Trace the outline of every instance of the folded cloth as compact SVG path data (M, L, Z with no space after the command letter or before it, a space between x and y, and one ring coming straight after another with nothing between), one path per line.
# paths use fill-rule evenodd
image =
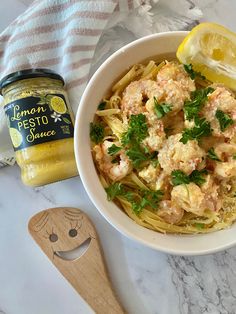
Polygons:
M35 1L27 11L17 19L1 34L0 41L0 60L1 76L23 69L39 67L50 68L61 74L64 78L67 84L67 88L72 106L75 112L78 105L79 99L87 81L91 62L99 38L109 18L116 6L116 1L109 0L103 1L54 0L47 0L43 1Z
M7 165L13 165L15 162L14 154L14 150L13 150L10 137L6 123L5 114L3 107L3 103L0 103L0 168L1 168Z
M116 26L132 34L128 39L124 35L124 41L118 34L118 40L114 46L118 48L130 40L159 30L151 10L159 0L102 0L98 1L90 0L35 0L27 11L15 20L0 36L0 78L12 72L24 69L37 67L50 68L54 70L63 76L66 82L66 86L69 96L70 102L75 113L79 103L80 98L88 80L92 61L95 59L100 60L112 52L111 45L105 40L108 33L108 39L117 38ZM184 23L191 22L200 16L200 11L196 8L191 8L187 0L177 0L185 4L185 13L174 18L179 23L177 28L185 27ZM162 29L163 30L165 23L170 24L165 12L165 18ZM1 119L0 122L0 139L6 135L1 132ZM97 46L99 40L101 35L102 44ZM161 4L162 12L165 5L165 4ZM175 23L171 23L174 30L175 28ZM0 151L0 163L1 161L1 149Z

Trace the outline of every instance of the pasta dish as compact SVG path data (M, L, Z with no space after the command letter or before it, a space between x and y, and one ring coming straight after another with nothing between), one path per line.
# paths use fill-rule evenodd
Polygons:
M115 84L98 106L94 120L90 126L91 150L100 180L107 193L108 200L113 201L131 218L140 225L153 230L164 233L180 233L184 234L205 233L227 228L236 220L236 100L233 92L221 84L214 84L210 82L198 72L194 71L191 64L181 64L176 61L164 61L158 64L152 60L145 64L136 64Z

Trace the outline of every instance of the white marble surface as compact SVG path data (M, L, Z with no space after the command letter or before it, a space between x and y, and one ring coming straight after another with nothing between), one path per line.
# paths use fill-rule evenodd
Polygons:
M28 234L27 227L29 218L35 213L43 209L56 206L70 206L79 207L88 213L96 226L101 239L108 267L114 287L123 305L129 314L198 314L203 313L218 314L236 314L236 247L214 255L195 257L176 257L157 252L142 246L122 236L109 225L101 216L89 200L79 179L75 178L43 187L34 189L26 187L20 182L20 175L18 166L4 168L0 173L0 313L11 314L88 314L93 312L88 306L66 281L40 250ZM221 23L236 31L235 17L236 5L235 0L193 1L198 2L204 13L204 19ZM4 28L7 23L24 9L30 0L19 1L15 0L0 0L0 12L7 12L1 16L0 29Z

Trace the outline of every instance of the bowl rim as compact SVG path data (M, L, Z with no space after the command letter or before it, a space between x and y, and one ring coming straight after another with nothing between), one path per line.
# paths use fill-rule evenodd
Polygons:
M171 31L169 32L163 32L149 35L133 41L130 43L122 47L106 59L99 67L92 76L87 85L82 95L76 115L75 119L74 142L74 148L76 164L78 169L79 175L81 179L83 185L90 199L96 208L105 219L110 224L118 231L123 235L136 242L144 245L150 248L166 253L174 255L191 256L212 254L232 247L236 245L236 241L230 241L226 244L219 245L212 248L199 250L198 251L194 250L174 249L166 248L156 243L153 243L137 235L132 232L121 223L115 219L111 215L104 213L102 203L99 198L93 194L92 190L88 181L81 161L78 147L80 139L79 135L80 131L80 123L77 122L80 120L81 113L85 109L83 105L90 92L90 88L99 75L102 70L107 67L108 64L120 54L131 47L136 45L142 42L148 41L151 39L162 37L187 35L190 32L186 31ZM191 236L195 237L197 235L177 235L182 237ZM203 236L206 234L198 234L197 237ZM139 225L138 226L147 229ZM215 231L218 233L219 231Z

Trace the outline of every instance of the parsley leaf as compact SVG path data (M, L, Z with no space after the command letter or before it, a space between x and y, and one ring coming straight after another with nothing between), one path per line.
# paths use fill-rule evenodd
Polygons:
M197 76L201 78L201 79L205 79L205 76L204 76L199 72L193 70L192 65L193 64L184 64L184 68L185 70L189 75L192 80L194 80Z
M159 190L154 191L148 190L143 190L142 195L142 200L141 204L144 204L143 207L148 206L149 206L153 209L157 209L159 201L160 201L163 195L163 192Z
M90 136L91 140L97 144L101 142L103 140L104 136L104 126L100 123L90 123Z
M195 223L195 227L200 230L204 229L204 226L206 226L202 223Z
M210 159L221 162L221 160L219 158L216 154L213 147L209 149L207 153L207 157Z
M204 183L205 181L205 179L201 176L208 173L207 172L206 170L202 170L198 171L199 170L194 170L189 176L184 173L183 171L179 170L173 170L171 174L171 180L173 185L175 186L183 184L188 184L191 182L196 183L194 184L200 185Z
M158 103L157 99L156 98L155 96L154 99L154 110L156 114L158 119L160 119L168 113L168 112L172 111L172 106L168 104L164 103Z
M113 200L115 197L120 196L124 197L126 200L130 202L133 210L136 214L138 214L147 206L151 207L153 209L157 209L158 207L159 202L163 196L163 192L159 190L155 191L145 190L140 190L139 192L139 196L138 196L133 192L129 190L123 185L117 182L112 184L107 188L105 189L107 193L107 196L109 201Z
M113 200L115 197L121 195L125 193L123 192L125 192L123 187L121 183L115 182L117 183L112 184L107 188L105 188L106 194L107 192L107 197L109 201Z
M142 191L141 192L141 198L142 196L141 202L133 202L131 201L133 211L137 214L141 212L147 206L154 210L157 210L158 208L159 203L162 198L163 194L163 192L159 190L156 191L144 190Z
M189 174L190 182L192 182L198 185L202 185L206 180L201 176L208 173L207 170L203 170L197 171L199 170L194 170L190 175Z
M139 148L141 147L135 146L133 147L132 147L126 151L126 154L133 163L133 166L136 168L138 168L143 161L145 161L149 160L148 156Z
M220 110L217 110L215 116L218 120L220 125L220 128L222 132L225 131L226 128L231 125L235 123L234 122L230 117L229 115Z
M155 169L159 164L159 160L157 159L155 159L151 161L152 164Z
M185 144L190 140L198 140L202 137L210 136L212 131L210 123L204 118L200 118L196 117L194 121L195 121L195 126L192 128L185 128L182 133L182 138L179 140L184 144Z
M174 170L173 172L172 170L171 176L172 184L175 186L183 184L188 184L190 183L190 179L188 175L186 175L183 171L179 170Z
M159 190L155 191L152 191L147 190L143 191L139 191L141 192L141 201L138 202L138 201L131 200L132 208L135 213L138 214L147 206L154 210L157 210L158 208L159 203L163 195L163 192Z
M108 148L108 154L112 156L118 153L122 148L123 147L119 147L114 144Z
M131 116L128 129L122 136L121 141L123 146L128 146L128 148L126 148L126 154L133 163L134 168L138 168L141 164L142 162L155 159L157 155L157 152L151 153L149 151L146 147L141 147L140 142L148 136L148 128L145 115L141 114L137 114L139 115L131 115Z
M106 101L102 101L98 106L98 110L104 110L106 106Z
M138 143L139 143L145 138L148 136L148 128L145 115L141 114L137 114L139 115L131 115L129 124L128 131L123 134L122 137L121 141L123 145L125 145L129 144L134 141Z
M134 168L139 168L142 162L156 159L158 154L157 152L149 153L147 150L146 152L144 147L143 149L139 144L134 144L136 145L132 145L126 152L126 154L133 163Z
M236 153L234 156L233 154L233 159L236 160Z
M207 100L208 98L208 94L212 93L215 90L211 87L208 87L204 89L199 89L192 92L191 95L191 100L189 100L185 101L183 111L184 109L185 118L190 121L198 116L198 114Z

